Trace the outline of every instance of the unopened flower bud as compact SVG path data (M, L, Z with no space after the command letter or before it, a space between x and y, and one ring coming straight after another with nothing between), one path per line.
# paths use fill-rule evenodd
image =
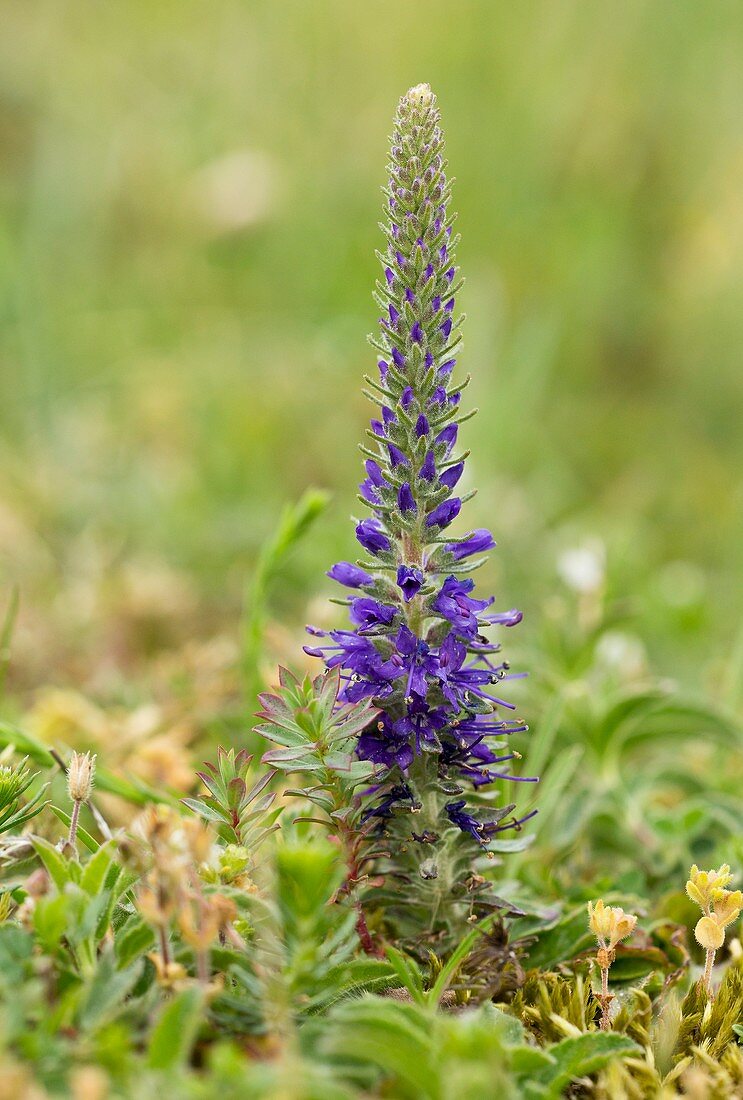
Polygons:
M67 777L68 792L72 802L86 802L90 797L92 791L96 759L96 755L92 755L88 752L84 753L73 752L70 762Z
M721 892L728 885L732 878L729 865L723 864L718 870L702 871L695 864L691 867L689 879L686 884L686 890L688 897L702 908L707 909L716 897L722 896Z
M724 890L721 897L717 898L714 903L714 917L723 927L734 922L740 914L743 907L743 894L740 890L730 891Z

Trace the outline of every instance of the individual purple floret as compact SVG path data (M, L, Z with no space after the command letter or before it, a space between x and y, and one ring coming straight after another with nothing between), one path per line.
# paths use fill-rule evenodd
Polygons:
M498 630L520 622L519 611L492 612L493 597L478 598L470 573L496 544L489 530L479 529L458 538L448 532L471 493L453 495L464 474L464 455L458 453L460 386L452 381L461 324L455 305L461 286L455 256L456 245L438 108L428 85L419 85L401 98L395 122L386 195L386 242L376 297L382 321L372 342L378 352L379 380L367 379L377 409L363 450L366 476L359 497L372 514L356 524L356 536L367 556L354 565L340 561L328 574L343 586L363 592L348 598L351 629L330 631L321 645L306 650L342 672L341 702L373 699L381 713L359 738L357 755L378 765L382 773L370 797L369 816L379 820L416 810L408 836L427 851L423 878L436 877L427 855L454 825L483 847L500 831L519 828L535 812L514 816L514 806L471 797L502 781L534 782L507 770L516 753L503 750L505 738L528 728L500 692L513 674L499 655Z

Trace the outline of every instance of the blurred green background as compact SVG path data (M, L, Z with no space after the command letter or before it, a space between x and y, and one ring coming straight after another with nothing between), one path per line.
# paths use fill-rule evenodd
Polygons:
M322 571L354 549L350 523L361 462L356 451L368 414L360 382L375 360L364 339L377 320L372 298L387 137L397 97L411 84L428 80L440 97L455 188L467 324L461 367L474 377L468 394L481 411L463 436L473 453L468 477L480 488L464 523L491 526L500 545L486 578L503 605L525 609L520 644L530 644L550 617L573 614L570 590L600 589L625 622L619 645L663 675L692 685L723 686L740 637L743 344L743 11L733 3L416 2L81 2L1 3L0 72L0 598L6 603L15 582L22 598L11 675L21 694L47 682L112 692L155 654L194 638L237 634L243 587L282 506L312 485L329 489L334 503L293 556L274 594L275 651L298 654L302 624L331 590Z

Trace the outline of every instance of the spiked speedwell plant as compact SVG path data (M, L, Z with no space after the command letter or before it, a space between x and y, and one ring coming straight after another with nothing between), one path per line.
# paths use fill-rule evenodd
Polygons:
M459 411L463 384L453 379L463 317L455 313L456 296L460 287L442 131L435 97L427 85L418 85L401 98L395 119L386 195L385 251L378 253L384 271L374 296L383 313L378 334L370 340L379 353L377 380L367 377L367 396L380 408L370 427L360 499L372 515L357 522L356 536L368 558L334 565L328 575L354 593L347 601L352 629L325 632L309 627L309 632L328 641L307 651L342 671L341 702L371 701L382 711L358 739L357 755L380 766L379 788L370 790L368 814L381 820L391 842L390 866L399 884L389 901L404 900L405 918L430 934L451 933L469 916L493 907L480 877L473 874L473 857L503 831L518 829L536 810L518 818L512 801L499 805L493 785L500 781L535 781L510 774L507 764L519 754L508 749L506 738L527 728L498 688L511 674L497 642L485 633L491 627L512 627L522 619L519 611L490 612L493 599L476 598L471 573L486 560L482 555L496 545L489 531L480 529L459 538L446 533L473 492L457 495L467 453L457 451L459 425L473 414Z

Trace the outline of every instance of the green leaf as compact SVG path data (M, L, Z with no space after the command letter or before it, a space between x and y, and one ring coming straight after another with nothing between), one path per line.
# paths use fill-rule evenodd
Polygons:
M479 922L463 939L447 961L439 974L435 983L426 995L426 1001L428 1005L434 1008L438 1006L461 964L470 953L474 945L481 935L485 933L496 919L498 914L494 913Z
M56 766L56 762L46 746L41 742L7 722L0 720L0 746L11 745L20 753L28 757L40 766L51 768Z
M31 959L34 947L34 940L32 935L17 924L6 922L0 926L0 973L5 983L12 985L20 983L23 979L26 962Z
M559 963L569 961L594 944L594 939L588 929L587 915L584 905L573 910L552 927L537 934L537 940L528 950L527 960L529 968L549 970Z
M40 859L58 890L62 893L69 882L75 881L77 874L73 870L73 866L55 847L42 837L32 836L31 841Z
M120 968L125 968L151 948L155 940L155 933L150 926L138 918L133 918L115 938L115 949L117 961Z
M527 1081L532 1082L542 1075L547 1075L551 1068L555 1066L555 1061L549 1053L536 1047L523 1045L512 1048L509 1052L509 1058L510 1066L514 1075Z
M488 1022L495 1025L500 1039L507 1046L518 1046L525 1042L525 1030L520 1020L515 1016L505 1012L488 1002L480 1010Z
M549 1055L554 1061L554 1065L546 1066L534 1075L537 1080L549 1086L549 1097L561 1097L565 1088L577 1078L593 1074L604 1068L613 1058L640 1054L642 1049L636 1043L624 1035L610 1032L591 1032L579 1036L568 1038L549 1049Z
M106 1024L134 987L142 971L142 964L140 960L125 968L116 967L112 951L108 950L100 956L94 973L80 997L77 1018L78 1026L85 1031L97 1031Z
M387 958L401 984L418 1004L425 1004L426 998L423 989L423 980L417 963L413 960L406 957L402 952L390 945L386 951Z
M394 1075L394 1096L406 1100L441 1100L441 1080L433 1047L434 1038L429 1015L415 1005L401 1003L367 994L360 1001L342 1004L329 1015L327 1028L321 1042L323 1050L347 1062L372 1064L388 1075Z
M38 898L33 913L33 923L39 945L51 955L59 955L63 938L68 922L69 898L64 894L60 894Z
M78 823L77 833L77 837L90 852L95 853L100 846L99 842L81 826ZM69 828L71 821L71 817L69 813L54 804L50 804L50 809L60 821Z
M100 893L106 881L109 870L114 864L113 853L115 849L114 841L109 841L99 847L97 851L85 866L80 881L81 886L92 898Z
M177 995L163 1010L151 1034L147 1055L147 1064L152 1069L171 1070L185 1064L190 1055L203 1014L204 1000L204 992L197 986L190 986Z

